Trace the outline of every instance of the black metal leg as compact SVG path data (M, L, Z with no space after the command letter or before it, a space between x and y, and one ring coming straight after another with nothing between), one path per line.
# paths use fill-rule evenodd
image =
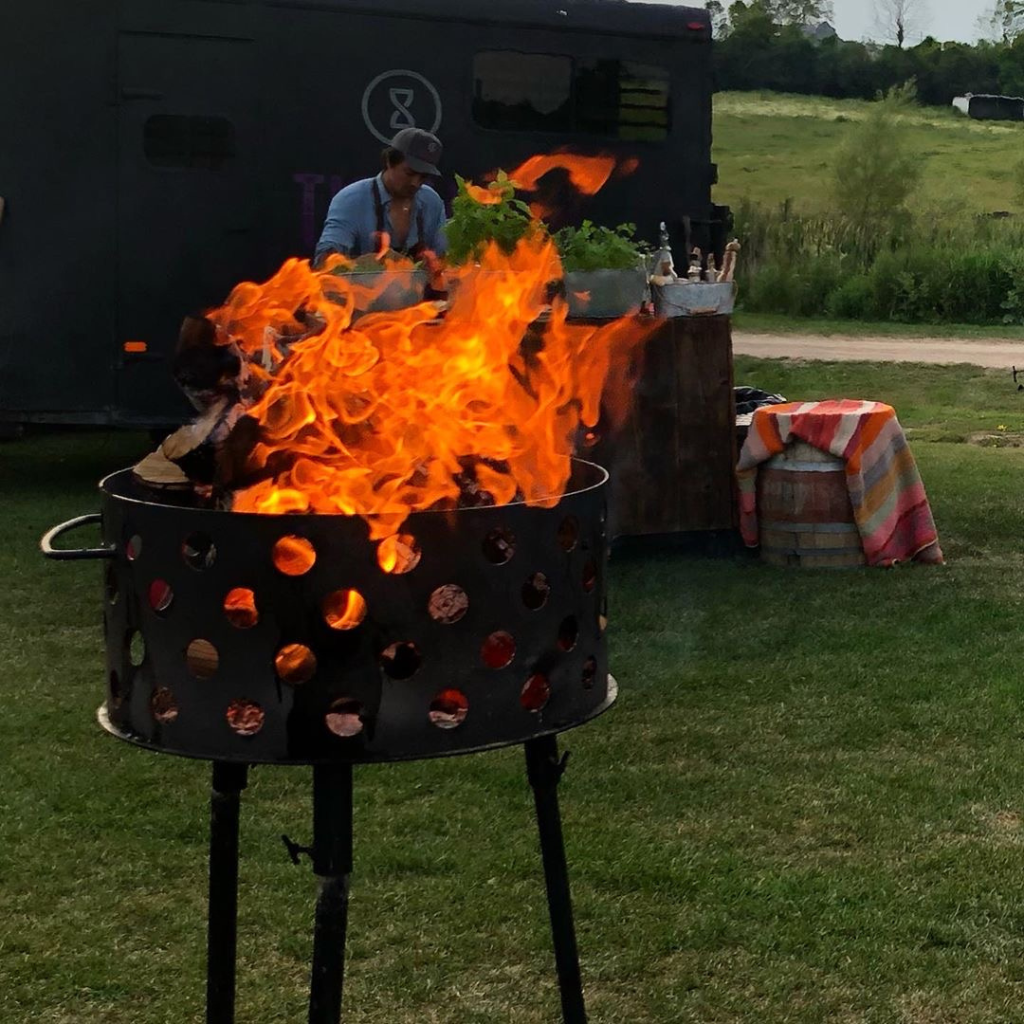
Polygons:
M237 903L240 795L247 784L248 767L243 764L215 762L213 767L211 802L207 983L207 1024L234 1024L237 929Z
M341 1017L349 885L349 878L352 868L352 764L335 765L318 765L314 767L314 815L313 868L320 880L320 890L316 907L309 1013L309 1024L339 1024Z
M525 746L528 777L534 794L561 1000L564 1024L586 1024L586 1015L572 910L567 867L557 793L557 787L565 766L565 759L559 760L557 741L553 735L526 741Z

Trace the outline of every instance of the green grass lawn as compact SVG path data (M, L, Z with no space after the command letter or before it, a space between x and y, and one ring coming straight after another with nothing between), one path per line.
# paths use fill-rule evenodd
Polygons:
M726 93L716 95L714 114L714 158L719 167L719 184L715 190L715 202L736 206L743 197L765 205L775 205L790 197L804 213L828 207L829 169L833 155L851 124L864 117L868 102L770 93ZM937 210L964 209L977 212L1022 211L1014 196L1011 168L1024 157L1024 125L974 121L946 108L922 108L900 120L906 137L923 162L923 177L917 205Z
M561 792L589 1011L594 1024L769 1022L1024 1022L1024 700L1020 640L1024 611L1024 448L964 443L971 435L992 430L1007 442L1024 437L1024 402L1003 374L968 368L739 360L736 380L781 391L791 398L864 397L892 401L909 432L931 499L949 566L834 572L772 569L750 559L702 560L669 555L612 560L610 648L622 695L616 710L564 739L573 756ZM37 551L38 535L62 518L96 509L95 480L145 451L145 439L130 434L40 435L0 446L0 484L7 540L0 552L0 656L4 667L0 807L0 1019L13 1024L166 1024L203 1019L208 768L132 749L102 734L92 717L103 693L100 572L95 565L44 563ZM356 769L356 837L345 1019L356 1024L548 1024L559 1019L541 870L520 750L450 760ZM310 839L309 769L255 768L243 802L238 1021L265 1024L304 1021L314 877L289 863L278 835Z
M913 324L890 321L855 321L847 320L798 318L777 314L738 311L733 318L734 328L739 331L766 334L800 334L830 336L840 335L860 337L927 338L951 338L959 340L997 341L1010 341L1024 345L1024 327L1016 325ZM1022 347L1022 361L1024 361L1024 347Z

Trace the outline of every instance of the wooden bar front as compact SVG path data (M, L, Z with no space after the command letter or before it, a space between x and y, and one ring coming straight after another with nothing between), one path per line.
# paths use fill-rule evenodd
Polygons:
M609 496L609 529L611 538L671 534L698 537L713 532L731 534L738 525L734 473L737 454L730 316L666 318L648 339L628 418L618 432L601 437L588 456L609 470L611 476Z

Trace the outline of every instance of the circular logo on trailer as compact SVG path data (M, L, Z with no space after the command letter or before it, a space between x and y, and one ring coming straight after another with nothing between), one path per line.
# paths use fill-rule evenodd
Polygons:
M417 72L408 70L390 70L379 75L370 82L363 95L362 110L364 121L370 132L381 142L388 144L397 132L404 128L419 127L436 134L442 119L442 104L438 91L429 80Z

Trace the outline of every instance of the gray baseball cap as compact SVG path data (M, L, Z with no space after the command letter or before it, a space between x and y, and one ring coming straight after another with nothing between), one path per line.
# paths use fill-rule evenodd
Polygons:
M415 127L409 127L399 131L391 141L391 147L402 153L412 170L425 175L441 176L436 164L440 161L443 150L442 145L438 138L429 132Z

